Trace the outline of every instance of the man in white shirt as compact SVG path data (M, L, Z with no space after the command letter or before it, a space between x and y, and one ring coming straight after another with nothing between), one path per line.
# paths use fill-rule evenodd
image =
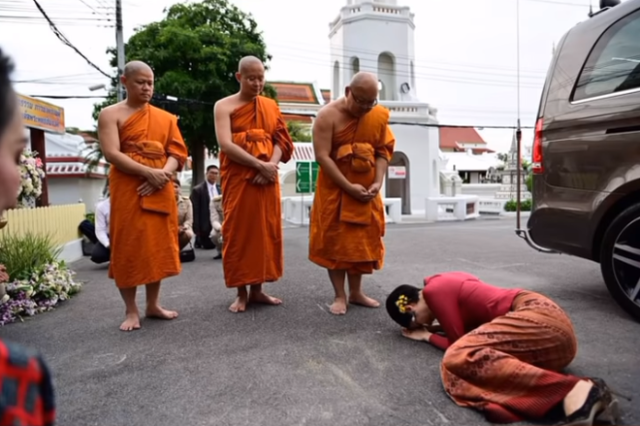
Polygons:
M207 169L205 181L193 188L190 198L192 203L194 220L193 223L193 228L196 238L196 247L208 250L215 248L215 245L210 238L212 228L210 220L210 204L212 199L222 194L219 182L219 168L214 165L209 165Z
M108 197L97 204L95 215L95 234L97 241L95 245L90 259L95 263L99 264L107 262L110 260L110 248L109 229L110 207L110 198Z

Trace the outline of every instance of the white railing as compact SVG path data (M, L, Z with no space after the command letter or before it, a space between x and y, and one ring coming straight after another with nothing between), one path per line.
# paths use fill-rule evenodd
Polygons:
M305 195L307 196L282 197L282 219L288 223L301 226L309 226L310 211L313 203L313 195ZM385 207L385 219L387 223L402 223L402 198L383 198L383 203Z
M425 213L427 221L463 221L477 218L480 216L479 201L479 197L467 195L460 195L453 197L434 197L425 199Z

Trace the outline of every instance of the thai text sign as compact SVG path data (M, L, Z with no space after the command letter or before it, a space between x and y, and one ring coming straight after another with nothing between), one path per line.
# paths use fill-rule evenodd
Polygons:
M23 113L23 119L25 127L35 129L39 129L47 132L61 134L65 134L65 125L64 108L36 99L22 95L18 95L21 109Z

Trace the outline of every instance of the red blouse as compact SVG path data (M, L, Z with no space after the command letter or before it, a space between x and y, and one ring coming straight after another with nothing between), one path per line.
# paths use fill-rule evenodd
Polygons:
M519 289L506 289L493 286L485 283L473 275L463 272L449 272L428 277L424 279L423 297L429 308L444 330L446 336L433 334L428 341L435 346L445 350L463 335L484 324L510 311L515 297L523 290Z

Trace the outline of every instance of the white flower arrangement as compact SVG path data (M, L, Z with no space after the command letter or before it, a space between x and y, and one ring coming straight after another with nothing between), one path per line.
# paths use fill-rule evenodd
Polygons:
M19 165L21 177L21 185L18 196L18 206L21 208L35 207L36 201L42 194L43 181L46 175L41 159L37 157L37 153L25 148L21 156Z
M51 310L61 302L70 298L81 290L82 284L74 281L74 272L66 267L65 262L54 262L37 269L29 279L12 281L6 285L6 293L0 300L0 325L9 324L25 316L32 316L36 314Z

